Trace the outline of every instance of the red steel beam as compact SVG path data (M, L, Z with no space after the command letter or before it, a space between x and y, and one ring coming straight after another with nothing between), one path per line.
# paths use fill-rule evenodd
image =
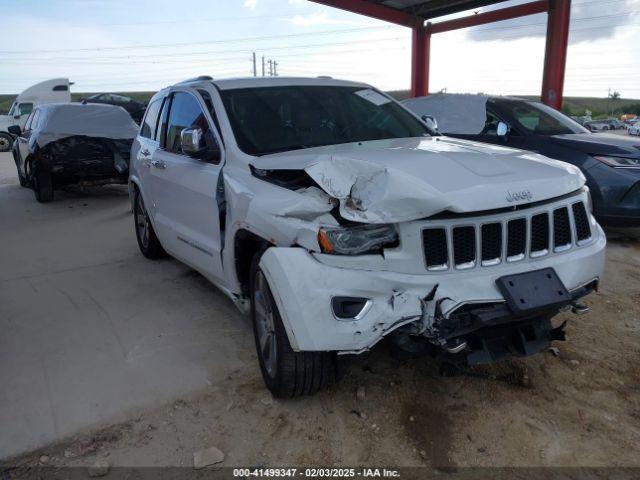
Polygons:
M371 3L364 0L311 0L311 1L351 12L360 14L385 21L408 27L412 27L416 25L421 25L424 21L422 18L410 15L401 11L390 8L380 4Z
M431 33L428 27L417 26L412 29L412 46L411 69L411 97L419 97L428 95L429 83L430 45Z
M542 91L541 98L544 103L558 110L562 108L564 81L566 62L569 31L571 0L550 0L550 5L547 26L547 30Z
M440 33L458 29L476 26L499 21L511 19L534 14L547 12L549 9L549 0L540 0L507 8L490 11L466 17L431 24L431 29L432 33Z

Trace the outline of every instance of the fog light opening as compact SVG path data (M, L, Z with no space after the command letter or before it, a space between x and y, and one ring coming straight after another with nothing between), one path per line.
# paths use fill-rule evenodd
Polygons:
M368 311L371 307L373 303L369 298L338 296L331 299L331 305L333 314L336 319L343 321L353 321L361 319Z

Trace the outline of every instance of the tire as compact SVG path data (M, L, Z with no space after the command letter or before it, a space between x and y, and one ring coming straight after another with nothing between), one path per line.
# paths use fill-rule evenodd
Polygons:
M48 203L52 201L54 196L53 191L53 182L50 173L42 171L36 168L33 177L33 188L35 195L37 201L41 203Z
M0 152L6 152L11 151L11 150L13 143L13 137L10 135L6 133L0 133Z
M134 226L138 245L141 252L146 258L154 260L165 257L166 253L157 237L150 220L141 194L138 188L136 188L134 199Z
M275 398L289 398L314 394L338 380L340 373L335 352L293 352L278 309L265 276L259 266L262 251L254 256L251 268L251 313L257 354L264 382Z
M15 153L14 156L14 161L16 165L17 172L20 186L24 187L28 187L28 183L26 179L19 168L17 160L15 158Z

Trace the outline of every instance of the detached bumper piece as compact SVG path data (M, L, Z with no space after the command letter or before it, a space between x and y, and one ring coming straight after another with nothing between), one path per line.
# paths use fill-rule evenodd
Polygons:
M469 365L492 363L510 356L523 357L533 355L547 349L551 341L565 341L564 323L555 329L550 321L561 309L572 307L573 313L580 314L585 307L576 303L578 299L597 289L597 280L570 292L566 290L551 268L534 272L530 272L521 276L535 281L522 285L516 280L518 276L503 277L503 283L509 286L511 290L505 289L505 303L470 304L463 306L442 322L441 330L448 345L456 345L467 344L458 359L464 356ZM540 277L538 285L548 282L553 288L547 290L534 288L536 275ZM554 301L548 296L554 293L558 298ZM511 280L514 285L508 285Z
M501 360L509 356L524 357L540 353L548 348L552 340L565 340L564 324L556 328L552 327L550 318L543 318L530 321L491 327L469 334L465 339L468 346L466 360L469 365L486 364Z

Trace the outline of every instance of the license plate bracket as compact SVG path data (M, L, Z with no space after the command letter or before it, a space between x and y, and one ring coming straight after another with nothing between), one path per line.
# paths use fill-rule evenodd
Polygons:
M538 310L559 307L571 301L570 294L553 268L549 267L544 269L504 276L496 280L496 284L505 299L510 310L516 315L523 315Z

